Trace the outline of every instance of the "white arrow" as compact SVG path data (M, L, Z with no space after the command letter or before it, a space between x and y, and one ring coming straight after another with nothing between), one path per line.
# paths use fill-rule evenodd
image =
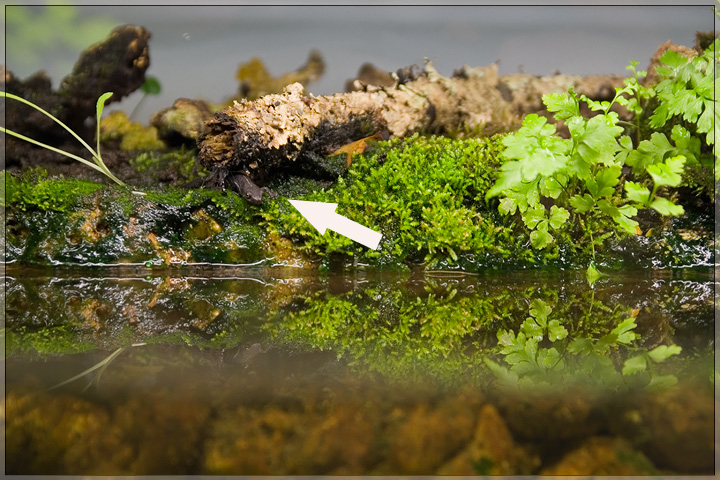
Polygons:
M357 242L371 249L376 250L383 235L341 215L336 213L337 204L333 203L293 200L288 200L323 236L327 228L332 230Z

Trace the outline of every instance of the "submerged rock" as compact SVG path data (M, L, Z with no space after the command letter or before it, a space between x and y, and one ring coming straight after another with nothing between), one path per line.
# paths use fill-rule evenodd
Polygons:
M110 408L74 395L31 391L9 393L6 399L6 430L8 437L7 473L47 475L107 475L191 473L202 452L198 447L209 412L208 406L191 399L172 400L162 391L145 391L142 397L137 396Z
M543 475L655 475L660 473L643 454L633 449L631 445L625 440L605 437L592 437L574 450L568 453L558 462L554 465L543 469L539 474Z
M715 464L715 436L713 427L716 403L707 385L691 383L679 388L674 388L654 395L642 394L633 398L620 420L613 425L613 431L632 441L633 445L644 453L660 468L704 474L712 472ZM688 394L689 390L696 390L696 393Z
M503 419L493 405L487 404L481 408L473 437L468 446L436 472L440 475L528 475L534 473L540 463L540 459L530 454L523 448L516 444Z

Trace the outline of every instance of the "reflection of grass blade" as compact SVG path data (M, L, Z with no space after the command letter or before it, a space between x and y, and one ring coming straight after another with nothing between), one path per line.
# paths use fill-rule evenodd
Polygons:
M120 347L107 357L103 360L94 365L86 370L74 376L73 377L53 386L49 390L55 389L72 382L98 369L101 369L96 378L98 378L104 371L107 367L118 355L124 351L126 347ZM91 381L85 389L87 389L92 382Z

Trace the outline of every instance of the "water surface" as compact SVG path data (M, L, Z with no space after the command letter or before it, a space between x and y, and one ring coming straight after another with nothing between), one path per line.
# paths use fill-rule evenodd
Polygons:
M569 473L575 458L614 450L621 459L615 466L583 464L578 475L611 470L617 473L713 473L713 411L714 282L708 269L612 273L590 288L582 272L507 272L470 275L449 272L316 274L290 269L208 268L159 270L128 268L31 270L9 267L6 273L7 468L9 473L126 474L174 473L277 474ZM547 328L529 351L534 363L518 361L519 352L503 351L498 332L530 335L542 322L540 310L548 311L544 325L562 326L567 336L552 339ZM626 319L634 319L636 338L626 344L610 333ZM643 372L622 374L626 359L652 353ZM651 358L659 345L682 347L682 352L656 363ZM68 383L52 388L113 356L109 363ZM577 338L594 346L584 353L569 345ZM506 449L488 447L502 441Z

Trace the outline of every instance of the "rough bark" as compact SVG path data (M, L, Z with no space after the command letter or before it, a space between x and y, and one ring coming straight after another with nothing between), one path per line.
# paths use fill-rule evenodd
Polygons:
M587 77L563 75L540 77L520 74L499 76L496 64L485 67L462 67L450 77L442 77L428 61L422 73L412 69L398 71L396 83L390 87L359 84L363 90L318 97L303 95L303 87L298 83L287 86L281 94L266 95L254 101L243 100L217 113L206 125L206 131L198 140L200 164L222 173L216 179L223 188L228 172L246 176L253 182L262 185L269 172L281 166L285 168L300 160L315 159L328 155L345 144L381 131L396 137L404 137L416 132L454 135L466 133L489 134L512 130L520 126L523 114L542 111L541 95L556 91L565 91L570 87L595 99L613 99L615 86L622 85L622 76Z
M414 80L390 88L369 86L366 90L316 97L304 96L301 84L291 84L280 94L267 95L255 101L241 101L218 113L208 124L208 132L199 139L199 158L203 165L212 168L225 168L249 174L280 163L296 160L306 154L326 155L345 144L381 130L387 130L392 136L403 137L416 132L453 133L460 129L506 128L512 116L508 105L495 85L497 81L497 69L494 65L487 68L466 68L453 78L441 77L429 62L424 73Z

